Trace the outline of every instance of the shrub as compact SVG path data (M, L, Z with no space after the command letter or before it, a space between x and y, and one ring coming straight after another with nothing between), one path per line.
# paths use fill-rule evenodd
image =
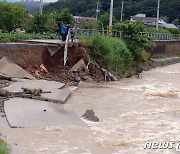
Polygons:
M48 39L59 38L59 36L55 35L48 35L38 34L32 33L32 34L16 33L1 33L0 31L0 41L11 42L22 40L35 39Z
M3 32L10 32L13 28L18 27L19 27L19 26L24 18L27 17L27 13L23 6L18 4L8 3L4 2L0 2L0 30L1 28Z
M59 15L58 13L56 19L59 21L63 21L67 23L68 24L72 24L73 22L73 16L70 12L69 9L65 8L63 8L60 13Z
M96 21L86 21L78 24L79 28L86 29L98 29L98 22Z
M152 50L155 46L155 44L152 39L145 36L143 36L139 35L140 32L144 32L146 28L146 26L141 22L128 21L120 23L119 23L113 26L114 29L122 32L123 39L125 40L127 47L130 51L132 53L133 57L136 62L146 61L147 56L145 56L145 50L148 49Z
M36 13L35 15L34 13L33 19L34 23L33 21L33 31L37 33L41 33L46 32L46 27L45 26L47 22L47 16L45 15L41 15L40 13Z
M90 42L88 44L91 46L92 50L93 57L95 57L97 61L98 60L102 60L104 65L105 65L108 70L115 71L119 73L119 75L122 75L128 72L129 72L130 69L132 69L133 62L133 58L131 53L126 46L126 45L123 40L119 38L115 38L97 35L96 35L89 38L86 38L86 42Z
M9 154L9 150L8 145L5 141L0 140L0 154Z

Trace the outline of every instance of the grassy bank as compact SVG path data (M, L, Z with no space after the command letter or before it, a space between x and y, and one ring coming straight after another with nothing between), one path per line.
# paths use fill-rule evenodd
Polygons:
M28 33L1 33L0 31L0 41L9 42L14 42L22 40L37 39L59 39L59 36L58 35L50 34L44 34Z
M8 144L4 141L0 139L0 154L9 154L9 149Z
M112 72L116 72L120 77L129 77L135 74L139 74L142 70L142 69L138 67L140 63L145 62L148 58L148 54L145 50L144 48L150 46L151 48L151 42L145 42L147 44L143 45L144 42L141 42L141 38L135 38L135 36L132 38L125 39L109 37L97 35L93 36L83 39L84 44L88 46L91 50L92 56L93 59L101 64L110 71ZM144 41L145 37L143 40Z

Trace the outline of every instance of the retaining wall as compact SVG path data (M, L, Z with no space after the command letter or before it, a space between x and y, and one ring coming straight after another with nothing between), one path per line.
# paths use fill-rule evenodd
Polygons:
M154 54L162 54L173 55L180 54L180 40L178 41L155 41L157 45L157 47L151 52Z

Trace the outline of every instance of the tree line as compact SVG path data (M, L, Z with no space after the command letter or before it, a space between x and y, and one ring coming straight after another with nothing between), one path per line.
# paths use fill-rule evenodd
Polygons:
M63 9L58 13L50 13L41 15L41 14L37 12L32 15L28 14L27 10L20 4L12 3L0 2L0 31L3 32L9 32L13 31L17 28L23 29L28 33L34 33L32 32L39 33L44 33L50 32L48 33L53 33L58 31L57 21L66 21L66 22L71 24L73 21L73 17L69 10L65 8Z
M97 0L62 0L64 1L60 0L58 2L49 4L44 6L44 11L47 12L59 12L65 7L67 7L73 15L80 16L84 16L95 17L96 10ZM154 17L156 16L157 4L157 0L124 0L124 7L123 18L127 20L128 19L130 19L130 17L139 13L143 13L150 17ZM162 0L160 6L160 16L168 22L176 22L176 24L179 24L180 14L180 1L178 0ZM100 10L100 15L104 14L105 12L109 11L110 4L110 0L100 0L99 6ZM116 19L120 20L121 10L121 1L114 1L114 15Z

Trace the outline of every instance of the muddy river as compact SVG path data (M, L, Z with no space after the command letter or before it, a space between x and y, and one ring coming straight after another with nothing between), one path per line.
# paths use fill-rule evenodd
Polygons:
M157 68L147 72L143 72L139 78L134 77L129 79L122 79L121 81L113 82L109 82L101 84L95 84L88 86L81 87L74 91L71 97L63 107L64 111L72 112L79 116L84 123L84 125L74 125L45 126L34 128L17 128L15 129L9 128L5 118L0 118L0 132L5 136L7 141L11 144L12 152L14 154L18 153L31 154L41 153L48 154L81 153L88 154L125 154L138 153L142 154L167 153L179 153L176 148L178 145L177 140L180 140L180 63L161 68ZM169 142L171 141L175 141L172 149L144 149L145 143L148 142ZM93 109L100 122L92 122L85 120L81 117L87 109Z

